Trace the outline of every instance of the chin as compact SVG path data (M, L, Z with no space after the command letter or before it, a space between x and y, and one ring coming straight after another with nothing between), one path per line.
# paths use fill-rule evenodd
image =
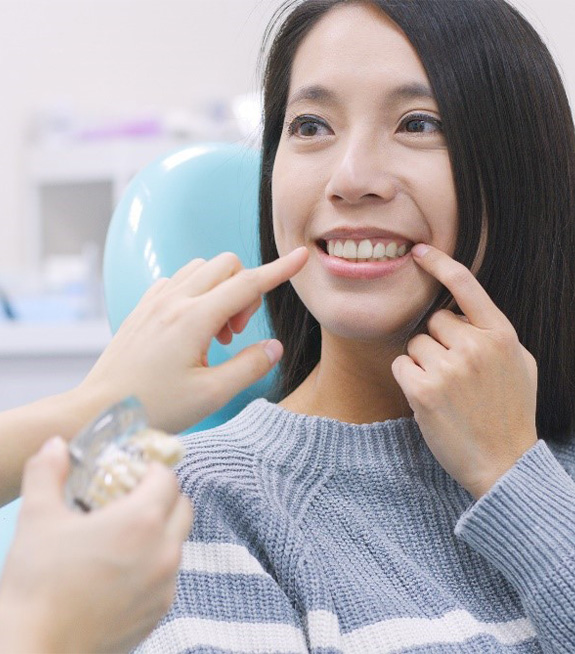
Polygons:
M351 315L347 316L324 316L316 317L322 328L322 333L325 331L337 338L364 343L371 343L375 345L388 344L394 348L403 347L413 328L419 320L422 314L418 313L410 319L388 321L382 320L382 316Z

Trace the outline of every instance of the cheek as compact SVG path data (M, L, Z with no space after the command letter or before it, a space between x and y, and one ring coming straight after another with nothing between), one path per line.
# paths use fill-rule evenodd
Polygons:
M454 181L447 152L444 152L440 160L432 162L432 165L414 167L412 171L413 195L428 222L431 234L431 243L452 256L455 248L458 226L458 211Z
M285 254L304 242L307 222L306 217L310 215L310 192L301 168L279 146L274 163L271 188L272 194L273 227L277 250L280 255Z
M272 219L274 236L278 252L280 256L286 254L288 250L286 239L287 218L284 214L286 203L283 195L284 187L279 180L283 179L279 170L274 165L274 171L272 179Z

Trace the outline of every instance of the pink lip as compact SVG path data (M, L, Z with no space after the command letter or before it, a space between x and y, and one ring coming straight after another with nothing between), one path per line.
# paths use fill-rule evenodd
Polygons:
M399 258L383 262L364 262L356 263L348 261L342 258L328 255L318 244L316 250L319 256L319 260L328 272L336 276L357 279L370 280L389 276L405 265L411 258L410 252Z

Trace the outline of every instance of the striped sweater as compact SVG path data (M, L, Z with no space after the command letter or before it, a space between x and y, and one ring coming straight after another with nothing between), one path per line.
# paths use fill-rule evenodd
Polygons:
M139 654L158 653L237 654L446 653L575 653L575 445L548 445L540 440L477 502L441 468L430 452L413 418L362 425L345 424L331 419L297 415L260 398L224 426L185 437L188 453L178 471L183 489L193 500L197 514L189 541L184 546L176 599L169 613L138 650Z

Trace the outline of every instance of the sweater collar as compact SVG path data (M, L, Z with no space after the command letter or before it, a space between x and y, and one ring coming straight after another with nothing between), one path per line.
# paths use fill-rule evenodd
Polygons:
M228 424L241 429L245 437L252 441L262 459L281 465L300 467L305 460L312 465L328 466L332 469L350 469L374 466L381 467L383 462L419 467L423 465L438 465L428 448L414 418L402 418L366 424L345 423L331 418L295 413L262 398L252 402Z

